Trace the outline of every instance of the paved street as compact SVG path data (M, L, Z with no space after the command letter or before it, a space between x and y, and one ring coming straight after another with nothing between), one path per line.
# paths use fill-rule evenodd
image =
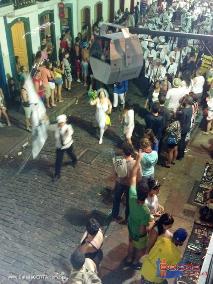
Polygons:
M121 130L118 121L118 113L112 113L112 126L105 135L103 145L98 145L97 130L95 123L95 108L89 105L86 95L77 103L71 106L66 114L71 114L74 130L75 147L79 162L75 169L65 163L60 182L53 184L51 178L53 172L55 153L53 134L51 125L48 139L38 159L33 161L30 157L30 145L23 149L22 146L26 139L23 131L23 139L11 150L9 146L9 157L1 155L0 166L0 247L0 283L4 284L17 283L29 283L29 280L17 280L18 275L26 276L31 275L46 275L62 279L62 275L69 275L70 268L69 257L79 241L84 230L84 226L89 216L95 216L105 228L107 227L111 204L107 202L102 193L105 187L113 186L109 178L111 174L111 161L113 150L120 141L119 134ZM186 203L194 181L199 179L205 160L209 158L206 153L200 151L198 156L195 160L195 155L203 136L198 132L199 142L194 143L193 150L183 162L178 162L176 166L169 171L161 167L157 167L157 176L164 185L159 199L164 206L166 202L166 208L173 213L177 221L175 226L181 225L185 218L182 212L184 203ZM118 281L119 264L126 252L126 228L113 227L108 231L105 243L106 256L101 273L106 284L122 283L122 278ZM134 89L130 89L129 96L134 103L138 104L137 113L141 113L142 98ZM58 280L50 279L45 281L33 280L30 283L60 283ZM112 236L118 229L122 231L123 240L116 239ZM189 229L193 221L185 220ZM141 123L141 119L137 114L136 120ZM177 206L173 206L176 199Z
M75 141L75 147L79 161L78 166L74 169L69 165L64 165L61 181L53 185L51 178L53 172L55 153L53 131L50 131L48 140L38 159L33 161L30 156L31 149L30 145L23 149L22 146L27 139L26 132L23 132L23 140L15 146L8 156L1 156L0 167L1 190L0 195L0 208L1 212L0 219L1 237L0 248L1 252L0 259L0 283L24 283L23 280L11 282L8 277L14 274L14 280L17 275L42 274L53 275L57 272L69 273L69 256L78 243L83 232L86 220L91 214L97 217L103 225L106 225L111 206L103 203L103 197L101 193L106 186L110 186L109 178L111 171L112 151L119 139L119 123L116 127L114 123L106 135L103 145L99 145L97 136L98 132L95 123L95 107L90 107L86 94L77 104L72 106L67 113L72 115L73 126L75 131L74 137ZM112 114L113 123L118 121L118 114Z

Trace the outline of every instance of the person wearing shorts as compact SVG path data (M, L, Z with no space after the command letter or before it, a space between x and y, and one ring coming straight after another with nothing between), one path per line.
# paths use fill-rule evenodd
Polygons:
M50 108L50 104L49 101L51 94L51 89L49 83L50 78L51 80L51 74L48 68L49 65L48 62L44 62L43 66L42 66L38 69L40 69L41 78L43 85L44 92L46 103L47 108Z
M141 265L139 261L142 256L145 253L148 239L148 232L153 224L153 220L151 216L149 208L145 204L145 200L148 195L148 186L147 179L143 179L143 177L139 183L137 183L137 180L140 167L140 163L142 154L140 150L136 160L136 162L133 168L132 172L131 185L129 191L129 212L128 223L129 239L129 243L128 254L126 258L126 265L131 265L133 269L140 269Z
M61 102L63 102L62 95L62 87L63 83L62 74L64 74L64 66L58 62L54 64L53 68L53 72L55 81L56 89L56 101Z

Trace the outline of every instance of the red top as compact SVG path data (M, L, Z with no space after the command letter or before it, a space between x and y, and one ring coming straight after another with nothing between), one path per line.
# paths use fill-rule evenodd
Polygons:
M61 40L60 44L60 48L64 48L66 51L69 47L68 44L66 40Z

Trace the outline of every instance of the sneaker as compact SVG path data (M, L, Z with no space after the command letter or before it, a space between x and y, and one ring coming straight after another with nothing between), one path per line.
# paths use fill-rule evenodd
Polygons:
M103 142L103 139L100 139L99 142L100 146Z
M32 129L31 128L27 128L28 133L29 132L32 132Z
M203 132L203 134L208 135L209 135L209 132Z
M81 80L79 79L76 80L78 81L76 82L81 83Z

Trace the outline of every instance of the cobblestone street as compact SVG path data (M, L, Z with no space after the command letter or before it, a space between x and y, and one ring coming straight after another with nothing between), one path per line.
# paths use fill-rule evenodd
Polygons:
M72 115L72 122L74 129L74 143L79 162L75 169L65 163L62 172L62 179L56 183L52 183L51 179L54 169L55 149L53 131L50 131L48 140L45 145L37 160L30 160L31 146L22 149L22 155L18 156L21 147L19 143L8 155L1 158L0 167L1 190L0 195L1 212L0 219L1 237L0 248L1 252L0 259L0 283L25 283L24 280L15 281L15 277L19 275L38 275L45 274L53 276L57 272L64 272L67 276L69 272L69 256L78 243L84 230L86 220L91 214L97 217L103 225L107 225L107 219L112 205L107 205L102 202L103 197L101 193L105 187L111 185L108 178L111 174L112 155L113 149L119 141L119 126L112 125L105 135L103 145L98 145L98 130L95 124L95 108L89 105L88 97L80 99L79 104L73 105L67 113ZM119 120L116 114L112 114L113 123ZM52 279L49 283L54 283Z
M78 244L84 231L85 224L89 216L95 216L106 230L112 203L106 201L102 193L106 187L112 187L112 182L109 178L112 172L112 155L120 141L121 129L119 125L119 111L112 114L112 125L104 136L103 145L98 145L98 130L95 123L95 107L90 106L86 94L78 103L71 106L66 113L71 115L71 119L74 130L74 145L79 161L76 168L71 167L65 159L60 181L52 184L52 176L54 168L55 150L53 132L54 126L50 126L49 137L37 160L32 160L30 156L31 150L30 144L24 148L22 146L27 140L26 132L23 133L23 140L12 149L5 146L8 150L1 153L0 168L0 228L1 232L0 239L0 284L21 283L63 283L56 279L62 280L62 276L68 276L70 271L69 257L71 253ZM157 176L162 184L162 191L160 195L160 201L175 217L175 227L182 224L190 231L192 224L192 219L186 218L183 214L183 208L188 199L195 180L199 180L205 162L209 156L200 150L200 144L204 138L198 133L189 153L182 163L178 161L176 166L169 170L157 166ZM103 283L110 284L124 283L128 276L123 274L118 268L127 250L127 235L126 228L113 227L106 235L105 259L101 271ZM130 100L136 104L136 129L138 133L142 128L137 126L143 121L138 114L143 114L144 110L140 108L144 102L136 89L131 89L129 93ZM24 280L24 276L49 275L45 280ZM112 230L122 232L122 240L118 239L111 240L110 236L114 234ZM116 261L112 260L115 255ZM18 280L18 276L23 278Z

